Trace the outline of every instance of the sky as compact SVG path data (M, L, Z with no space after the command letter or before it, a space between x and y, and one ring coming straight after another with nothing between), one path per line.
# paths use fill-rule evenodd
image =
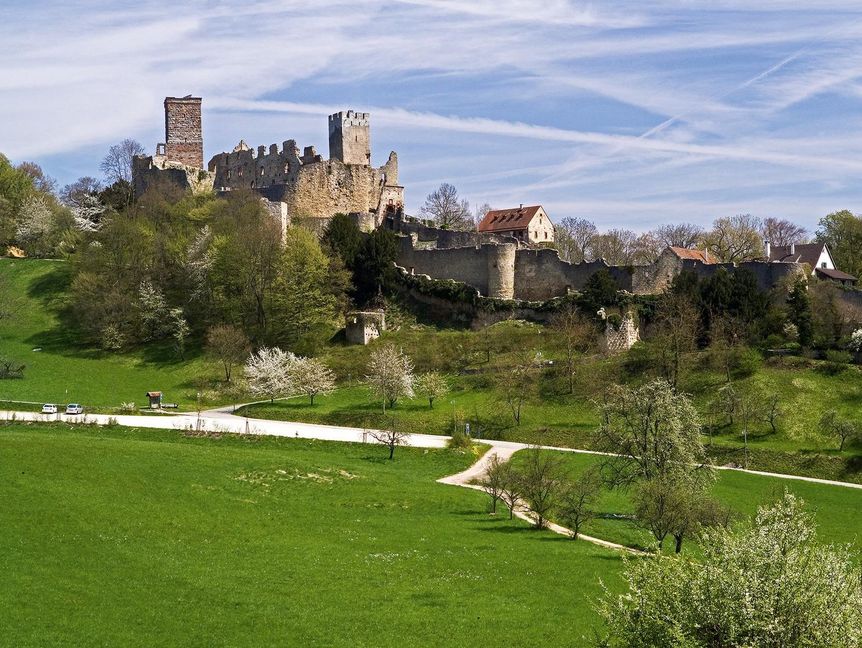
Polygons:
M427 194L443 182L452 183L471 204L489 203L496 208L541 203L552 218L585 217L602 228L625 227L641 232L663 223L684 221L707 225L716 218L740 213L788 218L814 231L820 217L837 209L862 209L862 3L855 1L728 0L647 2L542 0L247 0L243 2L215 0L2 0L0 18L0 151L15 162L35 160L62 185L84 175L98 175L98 163L110 145L131 136L151 151L164 139L163 97L202 95L205 159L232 148L242 139L254 147L293 139L327 154L327 114L346 108L371 112L372 162L378 166L396 149L409 213L417 213Z

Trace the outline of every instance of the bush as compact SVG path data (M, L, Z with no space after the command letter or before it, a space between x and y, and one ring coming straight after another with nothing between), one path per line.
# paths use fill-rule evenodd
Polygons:
M452 435L447 443L447 447L451 449L469 449L472 445L472 438L463 431L461 430L456 430Z
M0 357L0 379L12 379L23 378L23 376L25 365L19 363L13 359L5 357Z
M762 359L760 354L754 349L747 347L738 347L733 350L730 360L730 370L733 377L738 379L748 377L756 373L761 365Z
M848 352L839 350L828 350L826 353L826 362L820 367L820 371L827 375L833 376L841 373L847 368L848 364L851 360L851 356Z

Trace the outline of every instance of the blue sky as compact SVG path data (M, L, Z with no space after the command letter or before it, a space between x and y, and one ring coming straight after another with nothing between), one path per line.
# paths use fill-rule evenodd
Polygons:
M348 107L372 113L372 158L381 165L391 149L398 151L409 211L416 212L429 191L446 180L472 202L500 207L541 202L555 221L568 216L589 218L601 226L644 230L665 222L687 221L707 224L717 217L739 213L790 218L813 230L820 216L840 208L862 209L862 5L857 1L792 2L784 0L685 2L571 2L564 0L385 0L177 1L162 0L57 2L4 0L0 13L0 150L15 161L36 160L62 184L98 171L98 162L109 145L130 136L152 149L163 139L163 96L203 95L205 158L230 149L242 138L252 146L292 139L327 152L326 114Z

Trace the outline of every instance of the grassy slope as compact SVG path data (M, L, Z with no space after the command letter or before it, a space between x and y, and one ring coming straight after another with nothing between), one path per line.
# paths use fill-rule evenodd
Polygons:
M862 508L862 490L754 475L731 471L717 471L717 478L712 488L713 495L744 518L754 515L759 506L779 499L786 489L801 497L815 515L821 540L837 543L852 543L857 551L862 552L862 517L858 514ZM650 534L636 526L631 520L623 518L613 519L615 515L629 515L634 512L629 491L604 491L598 503L598 508L603 516L588 523L584 532L632 546L647 546L653 538ZM572 476L576 477L588 468L597 464L600 459L594 455L557 453ZM519 461L523 454L516 454L514 461Z
M0 591L0 620L6 644L20 646L71 645L477 645L498 643L501 636L511 645L566 643L580 645L597 619L591 605L599 590L598 577L617 590L620 561L615 554L588 544L526 529L521 522L487 516L483 494L434 483L436 477L462 469L472 458L448 452L398 449L395 462L387 462L380 447L254 438L189 439L172 432L19 426L0 427L0 497L4 503L0 548L6 566Z
M146 403L145 392L152 390L164 391L166 402L176 402L187 408L193 408L196 400L196 379L216 376L217 368L195 356L181 363L158 347L117 355L82 347L71 332L64 328L56 314L61 299L65 298L68 276L64 261L52 261L0 259L0 271L19 293L16 318L7 325L0 325L0 355L11 356L26 365L24 380L0 380L0 400L18 400L61 403L79 402L93 409L116 407L125 402Z

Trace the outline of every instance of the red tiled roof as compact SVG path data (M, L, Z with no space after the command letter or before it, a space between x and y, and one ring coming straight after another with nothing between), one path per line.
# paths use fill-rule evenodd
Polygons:
M478 231L485 232L520 230L526 229L541 208L539 205L508 209L488 211L478 226Z
M700 261L705 264L710 264L714 263L714 259L709 254L707 250L700 250L669 246L669 249L680 259Z

